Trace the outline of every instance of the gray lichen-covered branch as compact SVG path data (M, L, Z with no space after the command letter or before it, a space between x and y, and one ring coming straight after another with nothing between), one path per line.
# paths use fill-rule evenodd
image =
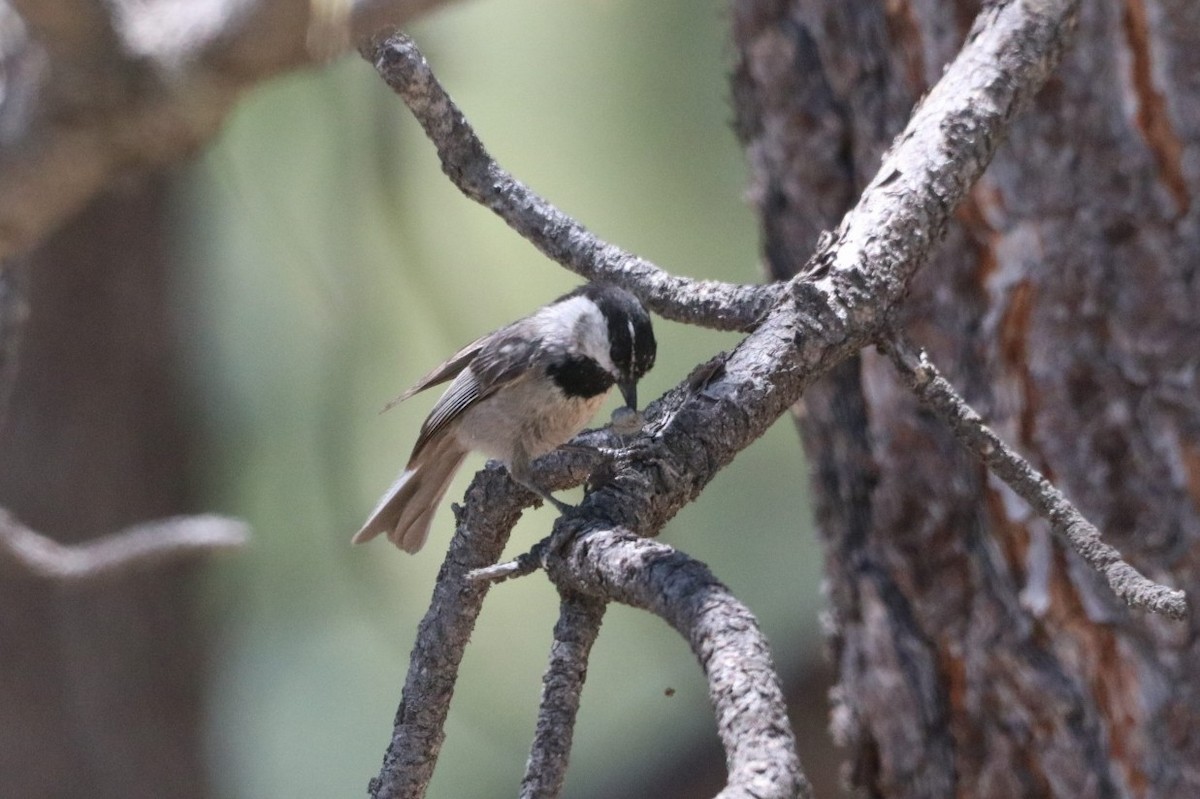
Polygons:
M926 355L899 337L892 337L886 348L904 382L930 410L946 423L962 444L982 461L1017 494L1027 501L1091 567L1104 576L1114 593L1132 607L1153 611L1174 618L1182 618L1188 613L1185 593L1151 581L1124 560L1118 550L1103 541L1097 528L1085 519L1069 500L1028 462L999 438L964 401Z
M392 735L379 775L370 781L369 794L374 799L418 799L425 794L445 735L444 728L461 661L490 583L468 580L469 572L497 562L522 509L532 502L528 493L511 482L502 468L490 467L477 474L467 492L465 506L456 508L456 530L439 573L430 606L419 626Z
M554 628L550 659L543 681L543 686L534 738L519 794L522 799L553 799L560 794L565 777L590 651L599 633L606 606L606 600L572 592L563 592L561 596L560 617Z
M755 330L738 345L649 407L644 433L622 448L592 481L596 484L577 511L559 521L555 532L625 530L651 536L800 397L814 379L882 336L911 279L943 235L952 212L987 165L1013 116L1036 92L1061 57L1078 8L1077 0L1015 1L986 5L959 55L918 108L855 207L824 242L801 277L786 285L773 303L746 287L718 285L717 299L637 258L618 252L533 195L492 162L460 113L452 107L410 41L398 35L378 40L364 51L385 79L404 97L438 146L444 170L467 194L486 204L555 259L586 276L619 281L670 317ZM418 796L420 791L380 791L380 786L393 780L400 760L411 757L422 781L431 773L436 746L411 747L406 741L440 738L445 707L454 675L435 692L414 693L413 683L430 680L430 659L416 651L393 742L374 796ZM651 607L651 601L626 593L599 549L659 545L632 537L595 534L557 536L563 548L543 550L548 573L561 588ZM467 573L457 566L451 584L439 586L417 647L436 646L431 618L464 617L454 596L481 597L488 581L465 582ZM464 513L486 526L515 512L511 495L494 505L478 504L499 475L489 471L473 485ZM685 613L686 598L661 596L663 615ZM717 650L693 643L708 670ZM730 791L746 777L735 760L731 770ZM737 722L722 721L722 730L736 735ZM495 563L495 557L476 558L477 568ZM454 610L434 611L445 600ZM448 564L456 561L457 536ZM689 301L702 309L689 316ZM642 561L638 568L662 568Z
M403 99L436 147L446 176L467 196L491 210L548 257L587 279L615 282L638 294L652 310L669 319L720 329L742 330L751 328L780 297L779 286L743 285L689 279L672 275L646 260L598 238L503 169L489 154L462 112L454 103L411 38L397 33L364 46L363 53L393 90Z
M781 688L766 642L752 613L721 584L704 564L664 544L631 533L582 526L561 554L550 553L545 565L548 575L556 584L653 612L663 618L689 642L705 673L729 772L726 786L717 799L788 799L811 796L810 788L801 770Z
M379 775L370 782L370 795L375 799L416 799L425 795L444 736L444 726L461 661L490 583L472 578L473 574L496 563L521 512L535 502L535 495L509 480L503 467L491 463L476 475L466 494L464 506L456 507L456 530L439 573L431 603L418 629L392 737ZM579 451L561 450L534 461L534 479L554 492L580 484L586 477L595 457ZM615 442L608 430L583 433L576 441L609 447Z

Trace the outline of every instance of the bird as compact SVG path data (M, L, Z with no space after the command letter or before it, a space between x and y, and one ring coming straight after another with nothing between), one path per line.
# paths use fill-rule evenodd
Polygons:
M386 407L390 407L434 386L452 381L422 425L408 463L352 539L357 545L384 533L402 551L416 554L427 540L434 513L469 451L478 451L503 463L515 481L564 512L572 509L532 480L530 461L557 448L578 434L596 413L613 387L617 385L628 409L637 414L637 383L654 365L657 347L649 312L633 294L617 286L592 281L560 297L527 316L475 340L425 375Z

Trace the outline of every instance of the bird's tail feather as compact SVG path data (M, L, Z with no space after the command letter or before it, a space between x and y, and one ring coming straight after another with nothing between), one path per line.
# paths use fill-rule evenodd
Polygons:
M435 441L428 442L384 495L366 522L353 538L353 543L364 543L384 531L395 545L409 553L415 553L424 545L436 510L467 453L453 436L446 435Z

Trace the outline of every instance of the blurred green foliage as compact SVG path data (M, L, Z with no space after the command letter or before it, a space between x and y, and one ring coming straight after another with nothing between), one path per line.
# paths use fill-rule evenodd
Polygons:
M219 565L205 592L215 649L209 745L217 787L226 798L362 796L387 744L411 643L453 525L448 507L441 510L426 551L409 558L382 542L351 549L349 537L404 461L431 398L422 396L381 417L377 409L456 347L568 290L579 280L543 258L490 213L464 199L441 175L435 154L403 107L361 60L349 59L326 69L285 78L247 97L220 139L189 174L177 203L177 237L190 265L177 293L191 354L186 380L204 430L200 476L207 506L249 518L257 534L249 553ZM601 235L678 273L740 281L759 280L754 216L741 200L745 165L728 123L726 26L720 2L494 0L451 6L412 31L438 72L501 164ZM662 538L706 561L759 615L781 663L795 662L815 647L820 560L811 536L803 462L792 423L785 418L670 524ZM614 607L594 653L566 792L573 798L597 796L609 772L651 771L698 735L715 736L701 673L685 644L659 620L640 612ZM465 660L431 797L462 799L514 794L525 762L557 598L539 574L493 589ZM645 402L679 381L698 363L738 338L659 321L660 362L642 385ZM509 550L515 555L547 532L554 516L541 510L521 522ZM461 496L470 467L450 494Z

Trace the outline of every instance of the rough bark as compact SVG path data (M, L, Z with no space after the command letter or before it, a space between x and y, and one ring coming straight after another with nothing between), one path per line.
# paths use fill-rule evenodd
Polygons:
M1193 796L1200 792L1200 739L1188 733L1200 723L1198 620L1178 622L1127 610L1077 557L1052 540L1047 525L962 450L945 427L920 409L885 359L869 352L840 366L807 392L800 419L814 477L835 629L831 642L841 681L833 727L848 747L851 780L865 796ZM1200 229L1192 200L1200 180L1200 102L1194 77L1200 67L1200 10L1189 2L1099 0L1083 4L1075 47L1001 149L951 226L941 253L915 282L898 321L1001 436L1032 460L1141 571L1195 594L1200 564L1200 369L1200 283L1194 263ZM740 65L735 80L739 128L747 144L770 270L783 278L869 177L915 101L958 48L979 5L971 2L867 2L859 0L744 0L735 6Z
M554 582L659 614L688 641L705 674L728 770L727 784L715 799L811 799L811 789L800 769L794 736L786 717L786 706L767 642L750 610L733 596L702 563L666 545L621 531L594 530L581 533L561 558L552 555L545 567Z
M565 779L590 651L599 633L607 603L581 594L564 594L560 598L560 615L555 627L549 662L543 678L543 686L534 738L519 793L520 799L545 799L559 796Z

